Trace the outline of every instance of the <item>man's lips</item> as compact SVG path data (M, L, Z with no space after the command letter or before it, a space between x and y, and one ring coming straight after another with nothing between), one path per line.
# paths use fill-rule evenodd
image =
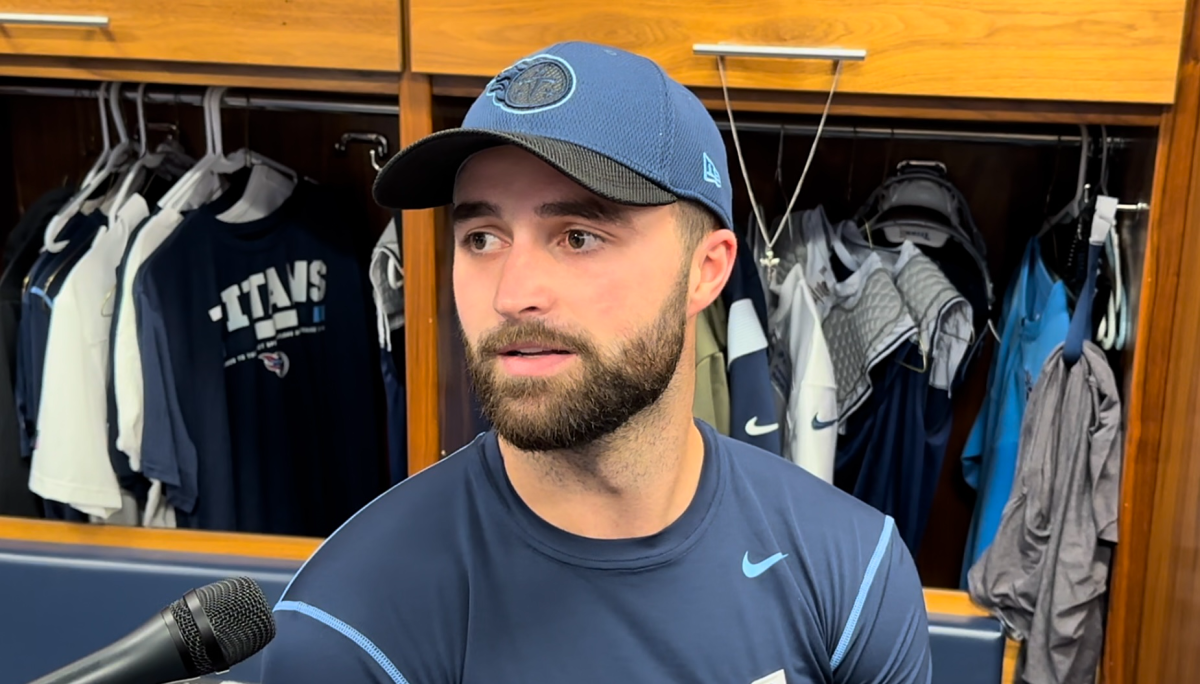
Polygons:
M536 356L559 355L568 355L574 353L569 350L564 348L545 345L541 345L529 343L522 343L504 346L497 351L497 354L501 356L513 356L517 357Z

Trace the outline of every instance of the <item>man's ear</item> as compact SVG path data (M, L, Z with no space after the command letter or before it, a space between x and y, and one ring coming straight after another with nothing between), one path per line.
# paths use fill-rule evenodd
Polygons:
M688 310L688 317L697 315L719 297L732 271L737 251L737 237L731 230L723 228L713 231L705 237L695 249L692 257Z

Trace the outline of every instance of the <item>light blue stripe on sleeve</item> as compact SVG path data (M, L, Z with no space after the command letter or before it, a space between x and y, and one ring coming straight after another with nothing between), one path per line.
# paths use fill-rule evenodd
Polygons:
M879 566L890 541L894 527L893 517L885 516L885 522L875 549L866 570L850 615L847 623L831 660L831 670L836 670L843 660L848 650L852 639L864 604Z
M362 634L342 621L324 611L302 602L296 601L281 601L275 607L274 611L292 611L306 615L330 627L352 641L365 651L384 671L390 678L394 684L409 684L405 678L385 654L372 642Z

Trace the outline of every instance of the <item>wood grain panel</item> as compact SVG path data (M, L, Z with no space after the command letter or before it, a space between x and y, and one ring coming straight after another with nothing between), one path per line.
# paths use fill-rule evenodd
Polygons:
M436 462L440 456L438 317L437 230L434 210L403 211L402 220L403 257L405 272L406 345L406 369L408 420L408 455L409 473L414 474ZM428 76L406 73L400 79L400 142L402 148L433 132L433 104L431 84Z
M58 79L201 86L220 85L232 88L275 89L389 95L395 95L397 79L396 73L214 64L203 63L15 55L0 55L0 76Z
M316 549L322 540L312 538L213 532L177 529L132 528L0 517L0 538L25 541L64 544L72 544L209 554L232 555L293 560L306 560Z
M1145 352L1147 368L1144 395L1163 398L1136 417L1146 431L1158 429L1156 472L1136 461L1126 486L1129 535L1144 535L1126 553L1143 553L1145 566L1123 576L1124 630L1109 641L1110 658L1117 658L1119 682L1191 681L1200 667L1200 585L1200 431L1197 420L1200 410L1200 303L1193 293L1200 291L1200 270L1193 267L1200 257L1200 236L1194 228L1200 216L1200 139L1195 135L1200 116L1200 21L1194 5L1181 73L1179 105L1172 115L1168 168L1163 180L1161 225L1156 226L1157 258L1167 262L1156 305L1170 326L1151 332L1159 337ZM1138 641L1132 644L1128 632L1139 628ZM1131 540L1122 526L1122 540ZM1136 605L1140 590L1142 606Z
M1197 218L1197 165L1200 161L1197 128L1200 123L1200 17L1193 2L1189 9L1175 107L1164 115L1159 134L1132 378L1129 387L1125 464L1123 470L1119 538L1113 571L1103 673L1107 684L1165 681L1163 644L1171 610L1171 511L1181 492L1177 479L1162 490L1163 477L1180 478L1180 467L1195 456L1196 441L1188 442L1195 414L1187 399L1188 386L1195 391L1195 374L1187 370L1195 360L1194 323L1185 330L1179 316L1197 316L1196 298L1179 294L1190 292L1188 280L1196 280L1196 268L1181 269L1196 258L1200 243L1187 237Z
M21 0L5 4L5 11L32 13L105 16L111 21L107 29L11 25L0 25L0 54L110 58L379 71L397 73L401 70L400 3L394 0Z
M657 61L680 81L690 86L720 87L715 58L693 56L692 44L724 42L755 45L863 48L869 53L863 63L846 63L838 90L847 93L1120 102L1168 103L1173 99L1185 0L1007 0L965 0L960 2L859 0L697 0L592 0L551 4L540 0L410 0L411 69L422 73L492 76L521 57L558 41L582 39L633 50ZM737 58L727 61L730 87L828 92L833 74L827 61Z
M844 117L896 118L912 120L972 121L1016 123L1058 123L1135 126L1157 126L1162 116L1163 105L1116 103L1064 102L1043 100L991 99L960 99L940 97L915 97L846 93L835 98L831 111L831 116ZM736 112L766 113L780 115L818 115L823 111L827 93L803 93L744 89L730 91L731 105ZM433 95L475 99L489 80L484 77L443 75L433 77ZM724 99L720 88L692 87L693 91L710 110L724 116Z

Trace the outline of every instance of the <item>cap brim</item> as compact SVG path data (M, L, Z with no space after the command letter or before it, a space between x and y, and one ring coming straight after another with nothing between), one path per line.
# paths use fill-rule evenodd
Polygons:
M378 174L373 189L374 200L384 207L392 209L423 209L447 205L453 202L454 183L460 167L471 155L488 148L504 145L515 145L535 155L595 194L617 203L638 206L666 205L677 201L678 197L629 168L599 153L569 142L538 136L480 129L457 128L439 132L420 140L395 155Z

